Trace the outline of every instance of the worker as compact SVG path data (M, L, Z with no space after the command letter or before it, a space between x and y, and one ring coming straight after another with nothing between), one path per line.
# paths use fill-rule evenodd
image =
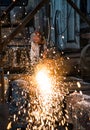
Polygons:
M34 31L31 35L31 40L30 38L31 46L30 55L31 65L33 65L37 63L42 56L43 58L43 53L46 49L46 41L44 37L40 31Z

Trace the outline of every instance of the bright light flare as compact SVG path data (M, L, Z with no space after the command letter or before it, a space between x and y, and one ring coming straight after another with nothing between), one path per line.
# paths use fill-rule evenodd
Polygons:
M44 67L40 67L40 70L39 68L36 74L36 79L38 90L39 94L38 92L38 97L40 105L44 114L46 115L49 111L52 105L52 101L53 89L52 78L50 74L50 72L47 67L43 66Z
M48 70L44 68L42 69L41 70L37 72L36 77L37 84L41 89L43 91L49 91L50 90L52 86L50 76L49 78Z
M63 60L62 58L56 58L54 59L46 59L42 60L35 66L34 67L34 72L32 76L32 85L33 93L31 93L31 99L30 101L31 105L29 115L30 118L29 129L32 129L32 123L35 122L34 127L33 125L33 130L46 130L46 129L50 130L54 130L54 129L57 125L56 126L56 122L59 122L60 125L64 125L66 120L66 114L64 118L63 113L63 111L62 110L64 106L63 103L64 96L66 95L66 91L65 84L64 84L62 75L65 74L65 70L63 66L64 65Z

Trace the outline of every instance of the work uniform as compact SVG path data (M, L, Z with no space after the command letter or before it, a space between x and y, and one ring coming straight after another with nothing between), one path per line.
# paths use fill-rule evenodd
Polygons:
M31 34L31 39L30 43L31 41L31 46L30 55L31 65L33 65L37 63L42 55L42 54L46 48L46 42L43 36L38 32L35 32Z

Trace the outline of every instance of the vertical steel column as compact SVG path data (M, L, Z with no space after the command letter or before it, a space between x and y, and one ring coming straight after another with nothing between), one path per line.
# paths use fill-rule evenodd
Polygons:
M4 101L4 73L3 68L0 68L0 103L4 103L5 99Z
M2 64L1 62L0 64L0 103L4 103L4 72L2 68L1 69ZM1 21L1 16L0 19L0 45L2 41L1 27L2 26ZM0 17L1 15L1 8L0 10ZM2 58L0 59L1 61L2 62Z

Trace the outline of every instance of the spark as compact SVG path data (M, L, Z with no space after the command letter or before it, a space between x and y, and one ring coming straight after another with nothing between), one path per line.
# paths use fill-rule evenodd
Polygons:
M43 67L42 69L37 72L36 77L37 84L39 92L38 98L40 103L40 107L41 106L44 113L46 115L50 109L52 105L52 86L53 86L51 82L51 79L49 75L49 70L48 72L47 68Z
M11 126L12 122L9 122L8 127L7 125L7 130L11 129Z
M62 78L58 75L61 74L63 70L61 66L59 66L57 62L58 61L59 63L59 60L51 60L46 59L45 61L41 61L35 68L35 74L33 76L34 79L33 84L34 82L33 86L36 86L38 87L34 87L34 90L36 89L36 96L35 99L32 99L31 107L33 106L32 114L30 112L29 114L31 114L28 116L32 117L32 115L34 116L35 118L34 122L37 122L37 130L42 129L46 129L50 130L55 128L56 124L55 123L56 121L59 122L60 125L65 124L66 118L68 115L65 117L63 117L63 111L62 113L63 106L63 102L64 96L66 92L64 91L67 90L63 88L64 84L63 82L62 84ZM29 119L31 120L30 123L33 122L33 119ZM61 70L59 74L59 71L60 67L61 67ZM38 123L40 123L40 125L38 128ZM31 128L34 129L34 128L35 127Z
M78 89L79 88L81 88L81 86L80 82L77 82Z

